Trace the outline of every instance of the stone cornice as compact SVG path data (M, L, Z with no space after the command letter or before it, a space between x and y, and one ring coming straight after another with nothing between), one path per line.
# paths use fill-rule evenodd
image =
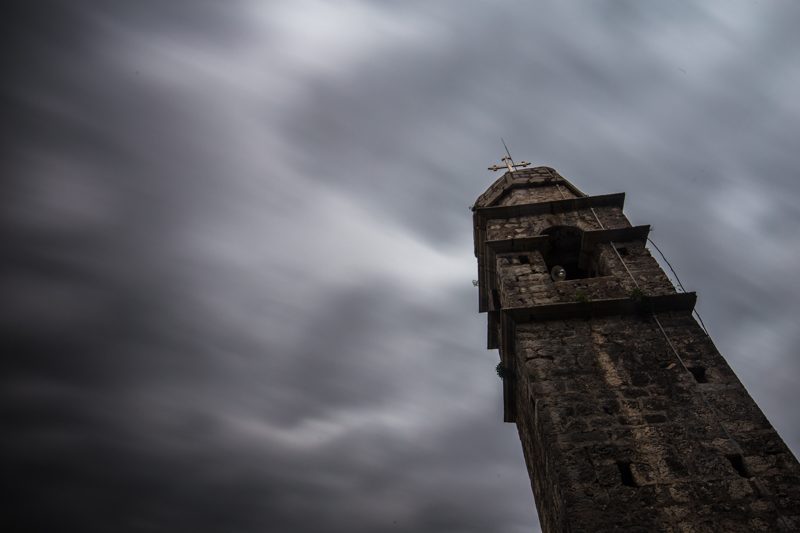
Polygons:
M578 302L558 303L525 307L505 308L501 311L517 323L546 320L556 320L576 318L593 318L614 315L637 315L648 314L652 312L692 311L696 302L696 293L688 292L654 296L643 296L639 298L622 298L595 300L584 302Z

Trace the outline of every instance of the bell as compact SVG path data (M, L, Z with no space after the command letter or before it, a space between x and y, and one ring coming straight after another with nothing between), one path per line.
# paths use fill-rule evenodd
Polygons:
M555 265L551 270L550 274L553 281L564 281L567 276L565 269L559 265Z

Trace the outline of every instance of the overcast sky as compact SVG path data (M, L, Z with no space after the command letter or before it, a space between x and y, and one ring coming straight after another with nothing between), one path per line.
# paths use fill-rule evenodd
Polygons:
M497 176L485 170L502 156L501 135L517 158L552 167L590 194L627 192L626 212L634 224L648 224L687 288L699 292L699 309L718 347L796 455L800 450L799 275L800 3L793 1L645 2L289 1L64 1L6 6L2 24L2 182L0 186L2 385L4 519L27 531L358 532L530 532L538 525L516 428L503 422L496 352L485 350L485 315L478 315L470 204Z

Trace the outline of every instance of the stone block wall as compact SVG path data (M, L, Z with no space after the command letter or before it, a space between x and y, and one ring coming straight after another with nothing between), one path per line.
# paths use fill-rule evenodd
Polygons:
M489 220L487 224L487 241L496 240L538 236L547 228L559 225L571 225L585 231L602 229L589 208L575 211L548 215L539 215ZM593 209L606 229L626 228L632 226L619 207L598 207Z
M676 356L653 318L616 316L599 319L547 321L516 325L516 406L519 431L544 531L667 531L671 532L742 531L800 531L800 467L709 339L688 313L668 313L657 315L677 352Z
M574 198L578 196L575 193L563 186L554 186L544 187L520 188L512 189L498 201L497 205L520 205L544 201Z

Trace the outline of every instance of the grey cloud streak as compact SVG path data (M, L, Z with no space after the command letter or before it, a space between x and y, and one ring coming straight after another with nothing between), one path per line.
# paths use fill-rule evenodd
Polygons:
M501 422L500 384L493 372L496 354L485 351L485 318L476 313L469 204L495 177L482 170L499 156L501 134L519 157L555 167L589 193L627 191L627 214L636 223L648 223L689 289L699 290L701 311L718 346L796 454L800 447L800 428L791 406L799 400L796 315L800 289L794 278L800 246L795 236L799 129L797 6L742 3L479 4L414 2L400 5L352 1L332 6L324 2L226 3L142 2L17 4L4 22L3 141L7 147L0 196L4 250L0 323L6 348L2 381L4 492L11 511L2 519L23 531L530 531L537 524L516 431Z

